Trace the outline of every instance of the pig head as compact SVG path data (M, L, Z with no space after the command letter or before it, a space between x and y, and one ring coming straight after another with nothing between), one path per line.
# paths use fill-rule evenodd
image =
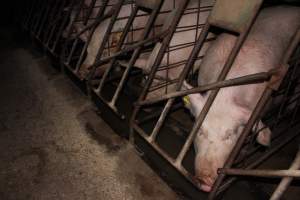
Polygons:
M223 167L237 141L266 86L265 83L230 87L221 89L211 107L194 141L196 154L195 163L195 175L197 180L199 180L199 187L203 190L209 192L217 177L217 169ZM280 65L281 59L293 35L300 27L300 8L283 6L279 6L263 9L260 13L238 55L226 79L229 79L261 72L266 72ZM223 33L210 46L200 66L198 84L201 85L211 83L216 81L226 61L237 38L234 35ZM203 94L195 94L189 95L189 104L187 106L195 117L199 115L208 97L210 92ZM263 129L259 133L257 141L266 146L270 143L270 135L271 131L260 121L258 124L258 130ZM189 84L185 83L185 87L190 88Z

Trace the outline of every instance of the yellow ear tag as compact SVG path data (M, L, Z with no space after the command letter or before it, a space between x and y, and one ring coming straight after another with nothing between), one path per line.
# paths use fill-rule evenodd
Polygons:
M189 106L190 105L190 101L189 96L185 96L182 98L185 106Z

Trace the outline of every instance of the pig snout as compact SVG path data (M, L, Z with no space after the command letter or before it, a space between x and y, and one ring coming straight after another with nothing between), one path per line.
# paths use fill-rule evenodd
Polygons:
M206 157L201 156L197 156L196 161L196 171L195 178L199 188L203 191L206 192L210 192L215 181L217 177L217 173L216 169L223 166L222 165L222 164L218 162L218 161L216 158L210 159Z

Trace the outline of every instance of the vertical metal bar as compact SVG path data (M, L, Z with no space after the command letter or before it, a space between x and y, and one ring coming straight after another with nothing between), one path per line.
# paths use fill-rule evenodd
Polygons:
M123 74L123 75L115 93L110 103L111 103L114 107L116 102L119 97L120 93L124 86L126 80L127 80L129 73L139 56L143 48L143 46L139 46L134 52L133 55L130 60L128 66ZM143 36L139 39L141 40L145 40L149 35L151 31L151 29L155 22L155 20L159 13L161 7L163 3L163 1L161 1L155 7L153 13L152 13L144 30Z
M63 50L64 53L68 45L69 40L68 40L71 35L72 31L72 28L76 22L75 22L78 18L80 15L80 13L84 6L84 2L85 1L81 0L81 2L78 9L76 13L75 19L71 22L71 26L69 27L72 27L68 30L67 37ZM79 39L77 38L76 38L72 45L72 47L70 53L67 58L67 60L65 64L68 65L70 64L72 57L77 45Z
M57 9L58 11L55 17L54 15L53 18L49 23L50 23L49 26L49 30L47 31L43 41L45 44L45 46L49 48L49 44L51 40L52 39L59 22L59 21L62 16L63 11L65 6L67 5L67 1L66 0L62 0L62 2L58 8ZM48 35L46 34L49 33Z
M135 17L138 11L138 7L135 6L133 11L132 12L131 16L130 16L126 25L123 31L123 33L119 42L116 50L119 51L121 49L122 45L126 38L126 36ZM105 71L98 87L96 90L96 93L100 94L100 93L104 86L105 81L109 74L109 73L113 67L116 62L116 58L114 58L110 63L109 67L105 70ZM96 69L96 66L95 67Z
M270 199L271 200L280 200L283 194L286 190L292 181L293 179L293 177L286 177L282 179L280 183L277 187L275 191L272 195ZM300 151L299 149L295 159L292 164L289 170L298 170L300 167Z
M74 72L77 73L78 73L79 70L84 57L84 55L90 43L94 33L98 26L99 25L95 25L90 32L86 42L85 43L85 44L81 52L80 58L79 59L76 64ZM102 17L103 16L109 0L104 0L102 3L101 7L98 13L97 12L96 20ZM124 0L122 0L123 3ZM103 41L105 41L104 39Z
M154 80L156 71L157 71L162 60L164 56L164 54L169 45L170 41L171 41L174 34L177 26L184 12L186 7L190 0L181 0L178 9L176 12L174 19L173 19L171 24L169 27L170 32L169 33L164 39L161 46L158 54L154 62L149 75L148 80L145 85L138 100L138 102L143 100L146 98L147 92L151 86L152 81ZM133 144L134 142L134 132L133 130L136 116L141 108L140 106L135 106L132 115L130 122L130 140Z
M82 24L87 25L88 22L92 13L94 8L95 8L95 5L97 0L92 0L92 2L90 4L88 9L86 18L84 19L84 23ZM107 1L109 0L103 0L102 3L102 6L101 7L104 7L106 6L104 6L103 6L104 4L106 5Z
M71 14L75 8L75 6L77 2L74 0L75 1L71 1L71 3L69 9L63 19L63 22L62 22L58 32L55 39L52 48L51 46L51 51L54 52L59 41L62 36L64 29L67 24L68 20L71 15Z

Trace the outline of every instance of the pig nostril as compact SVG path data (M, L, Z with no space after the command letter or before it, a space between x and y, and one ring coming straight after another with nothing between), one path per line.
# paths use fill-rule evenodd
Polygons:
M201 179L197 177L195 177L194 180L196 184L199 189L205 192L210 192L212 188L211 183L211 178L207 177L204 179L206 180L202 179Z

